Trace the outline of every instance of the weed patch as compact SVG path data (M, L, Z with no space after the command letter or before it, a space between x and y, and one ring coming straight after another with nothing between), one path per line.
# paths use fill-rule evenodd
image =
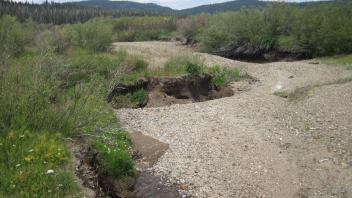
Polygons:
M57 197L78 196L78 190L76 185L73 181L73 176L71 172L65 170L65 166L67 163L70 156L62 141L62 137L59 133L37 132L26 130L13 130L4 135L3 133L0 138L0 175L1 179L0 184L0 195L7 197Z
M128 176L133 176L134 174L133 162L129 152L132 146L132 144L126 132L119 130L110 130L105 132L103 136L99 140L95 140L90 143L94 151L98 153L99 157L102 161L105 168L107 170L117 179L122 178Z

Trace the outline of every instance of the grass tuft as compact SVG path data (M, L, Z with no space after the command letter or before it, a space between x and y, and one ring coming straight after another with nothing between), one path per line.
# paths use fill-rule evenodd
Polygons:
M219 66L215 66L210 68L209 69L209 73L211 73L213 75L212 82L214 85L219 86L224 86L228 84L230 82L234 80L238 80L241 76L240 75L240 70L237 68L231 68Z
M134 174L133 162L129 152L132 146L132 144L126 132L119 130L110 130L104 133L104 137L98 140L92 141L91 145L93 149L99 153L99 156L102 161L105 168L107 170L116 178L132 177Z

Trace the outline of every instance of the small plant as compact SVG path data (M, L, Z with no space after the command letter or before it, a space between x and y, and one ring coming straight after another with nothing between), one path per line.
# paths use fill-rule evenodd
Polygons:
M219 86L223 86L227 84L233 80L236 80L240 78L240 70L237 68L232 69L232 68L217 66L215 66L209 69L211 74L213 75L212 82L214 85Z
M186 65L186 72L191 75L197 75L201 74L203 66L199 64L190 62L187 62Z
M146 92L146 91L142 89L125 95L120 95L113 98L112 104L114 108L136 108L145 106L146 102L147 104L148 96L148 92Z
M148 98L148 94L145 90L141 89L142 90L139 90L135 92L134 91L131 95L134 101L140 104L146 103L145 102Z

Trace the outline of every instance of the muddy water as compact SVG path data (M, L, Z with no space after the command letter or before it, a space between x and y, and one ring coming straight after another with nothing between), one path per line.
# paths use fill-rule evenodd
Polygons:
M147 171L147 169L153 166L158 160L168 149L169 145L159 141L149 136L147 136L140 132L133 132L129 134L133 143L135 151L138 157L135 160L135 164L136 168L140 170L140 172L137 177L134 188L135 197L140 198L173 198L182 197L178 191L178 187L175 185L166 184L161 177L155 175L151 172Z
M143 172L139 175L135 184L135 196L138 198L175 198L182 197L182 195L178 192L178 188L174 185L167 185L163 182L161 178L150 173L146 171L147 172Z

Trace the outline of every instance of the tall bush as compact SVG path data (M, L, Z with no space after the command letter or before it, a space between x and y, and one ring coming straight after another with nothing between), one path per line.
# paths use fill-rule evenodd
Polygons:
M23 50L25 38L21 27L21 23L17 22L15 17L5 15L0 18L0 51L1 63L6 65L9 59Z

